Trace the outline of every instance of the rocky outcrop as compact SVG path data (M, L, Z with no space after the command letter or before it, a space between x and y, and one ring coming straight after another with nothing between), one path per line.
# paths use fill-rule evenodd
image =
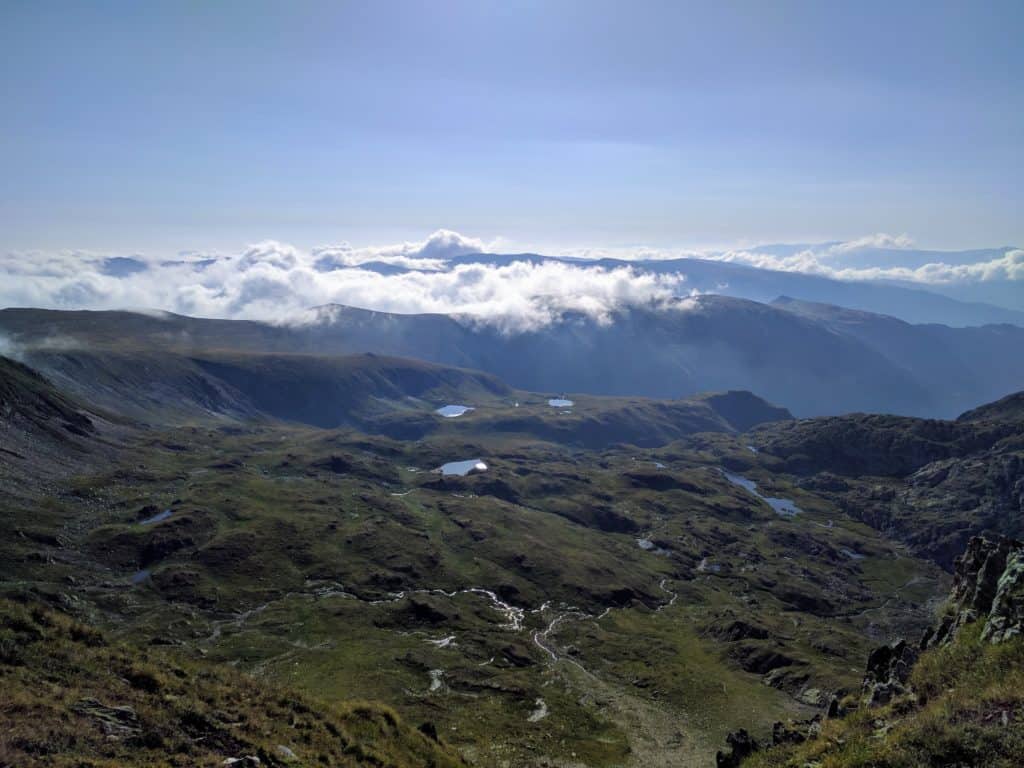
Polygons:
M760 748L757 742L744 728L727 735L726 741L729 748L728 752L720 751L716 752L716 768L738 768L744 760Z
M862 687L864 703L870 706L878 706L887 703L897 696L905 694L912 667L918 656L918 652L904 641L900 640L890 645L883 645L870 654Z
M1002 574L999 579L996 592L988 618L982 634L983 639L993 643L1001 643L1024 633L1024 547L1019 547L1009 554Z
M922 650L950 643L962 627L980 620L986 622L981 636L994 644L1024 633L1024 542L1006 538L992 540L975 536L969 541L966 551L956 560L953 586L947 610L935 627L928 630L921 643Z
M132 739L140 736L142 732L138 716L132 706L111 706L105 705L95 698L87 697L78 701L72 708L75 713L89 717L96 723L106 737L111 740Z
M918 646L899 640L876 649L869 655L859 701L853 696L842 696L842 691L831 697L823 714L828 720L839 719L861 707L883 707L867 719L877 738L884 737L903 714L920 707L927 696L927 681L917 693L910 687L911 673L921 653L954 643L963 627L983 621L980 639L996 645L1024 635L1024 542L1004 537L990 539L975 536L956 560L954 579L947 608L936 625L927 631ZM822 714L808 722L775 723L770 744L765 749L785 749L820 737ZM716 753L716 768L736 768L761 747L745 730L728 735L729 751ZM988 717L998 716L1004 730L1013 720L1001 703ZM990 763L967 760L956 765L986 765ZM829 739L833 747L844 743L833 734ZM847 761L829 764L848 765ZM822 765L815 761L806 765ZM972 634L970 643L977 642Z

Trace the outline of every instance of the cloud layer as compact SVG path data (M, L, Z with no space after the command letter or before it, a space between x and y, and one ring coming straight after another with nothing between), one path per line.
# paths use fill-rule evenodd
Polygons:
M1024 249L997 249L989 253L989 258L968 263L956 263L956 254L948 254L949 261L930 251L914 251L912 241L905 236L876 235L858 240L795 248L790 252L763 249L735 250L706 254L704 258L745 264L759 268L818 275L843 280L895 280L919 283L924 286L979 282L1024 280ZM849 263L854 257L859 262L870 256L884 262L888 251L906 251L909 255L933 259L911 266L902 265Z
M309 308L338 304L399 313L433 312L457 315L475 323L489 323L510 332L540 328L568 312L582 312L602 322L623 306L661 304L693 294L683 273L651 274L639 263L608 268L577 261L522 260L507 264L482 264L456 258L499 249L500 241L487 242L441 229L423 241L378 247L354 247L346 243L306 250L274 241L259 242L236 254L187 253L173 260L82 252L10 254L0 256L0 305L82 309L132 308L165 310L188 315L294 322L309 318ZM903 280L928 285L939 285L1024 280L1024 249L988 250L980 261L930 259L934 254L916 250L906 236L877 235L857 240L810 246L777 246L698 253L646 249L574 252L577 257L615 256L636 261L692 256L784 271L815 274L845 280ZM872 263L885 258L891 263Z
M63 308L155 308L194 316L242 318L287 322L302 321L310 308L334 303L397 313L440 313L460 315L471 322L487 322L510 332L540 328L567 312L582 312L603 322L617 307L663 302L686 293L683 275L650 275L628 267L609 269L555 262L517 262L504 266L476 264L447 265L446 259L485 250L485 244L442 229L423 242L361 250L344 245L305 252L286 244L270 241L252 245L239 255L212 257L194 253L180 260L153 263L140 259L120 259L112 271L109 258L86 253L9 255L0 262L0 271L7 275L0 290L0 306L29 306Z

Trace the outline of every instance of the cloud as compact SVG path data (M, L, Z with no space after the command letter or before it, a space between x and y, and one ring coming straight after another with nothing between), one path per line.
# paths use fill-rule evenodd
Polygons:
M0 275L9 275L0 284L0 306L28 306L94 309L144 307L197 316L243 318L285 322L308 317L309 307L336 304L400 313L441 313L459 316L469 323L488 323L510 333L531 330L553 322L568 312L579 312L605 323L617 308L636 305L663 304L686 294L683 275L653 275L628 267L609 269L583 264L517 262L503 266L476 264L446 265L446 259L483 250L483 242L441 229L422 242L371 249L340 246L303 251L288 244L268 240L248 247L240 254L208 258L196 253L178 261L146 262L146 269L117 270L113 275L102 258L77 252L33 258L11 254L0 259ZM360 266L380 262L421 268L384 272ZM327 257L334 266L325 270Z
M22 347L4 334L0 334L0 357L5 357L13 359L20 360L22 353Z
M692 295L682 273L654 274L638 263L615 266L586 260L607 255L637 261L686 256L729 261L777 270L815 274L843 280L900 279L927 285L1024 280L1024 250L990 251L993 257L969 263L914 262L921 255L906 236L875 235L848 242L714 252L670 251L643 248L576 251L574 261L519 261L499 266L450 260L465 255L493 249L497 241L488 242L440 229L422 241L375 247L354 247L345 243L306 250L276 240L256 243L235 254L184 252L175 260L153 260L140 255L124 257L82 251L0 254L0 305L72 309L117 309L141 307L196 316L255 319L276 322L310 321L309 308L335 304L400 313L442 313L458 316L468 323L487 323L508 332L529 331L551 323L570 312L579 312L604 323L621 307L651 305L685 307L678 299ZM907 265L871 264L879 247L908 254Z
M932 261L912 266L887 264L867 265L843 263L858 255L861 262L867 257L881 258L871 253L874 249L903 251L912 255L920 253L932 256L932 252L913 252L913 241L905 235L895 237L880 234L856 240L795 249L792 253L781 253L755 249L726 251L706 254L703 258L744 264L763 269L819 275L840 280L896 280L920 283L926 286L986 282L998 280L1011 281L1024 280L1024 249L1008 249L996 253L990 259L966 263L952 263L945 261ZM950 253L950 262L958 256Z
M381 262L413 270L439 270L447 260L471 254L489 252L498 241L487 242L476 238L467 237L451 230L441 229L431 234L426 240L419 242L407 242L397 245L380 247L354 248L347 243L330 246L322 246L313 250L316 268L321 271L329 271L356 266L371 262Z
M882 233L878 233L853 240L831 244L825 251L838 254L867 249L881 249L904 250L913 249L914 241L906 234L895 236Z

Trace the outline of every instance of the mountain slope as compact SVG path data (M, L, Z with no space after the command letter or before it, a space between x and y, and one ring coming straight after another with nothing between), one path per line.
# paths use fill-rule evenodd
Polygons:
M852 516L907 542L916 553L932 558L948 569L970 537L987 533L1021 536L1024 530L1024 393L1018 393L966 413L952 421L858 414L793 422L777 422L756 428L748 436L774 470L831 499Z
M773 305L820 322L837 333L854 338L880 353L893 364L904 369L916 380L942 386L945 417L965 410L980 402L990 401L1024 386L1024 329L1010 325L975 328L951 328L944 325L913 325L892 317L827 305L803 302L782 296Z
M952 295L953 288L881 281L839 280L820 275L760 268L741 263L712 259L690 258L643 260L626 260L607 258L582 262L577 259L525 254L514 255L472 254L453 259L450 264L484 264L501 266L520 261L595 265L609 269L630 268L642 273L685 275L687 288L760 302L768 302L781 295L794 296L806 301L826 303L895 316L912 323L942 323L957 327L974 326L995 323L1011 323L1024 327L1024 309L1016 295L1019 291L1012 282L1001 284L1003 294L993 290L991 297L1000 299L994 303L984 303L990 300L986 287L997 288L998 283L976 285L977 298L965 300ZM1004 248L962 253L906 251L880 254L877 262L891 262L910 253L939 262L958 255L966 261L989 259L1013 249ZM751 251L788 255L814 246L765 246ZM967 296L971 291L969 286L958 287Z
M773 306L722 296L708 295L664 305L622 308L600 319L569 312L545 327L517 333L443 315L400 315L336 306L320 307L298 324L283 326L244 321L206 320L167 314L142 315L124 312L67 313L43 310L1 310L0 327L36 361L47 355L96 353L148 355L168 351L184 358L238 354L301 354L319 357L367 353L408 358L491 373L517 389L538 392L572 392L604 395L679 398L706 391L749 390L802 416L868 411L947 417L1020 388L1024 381L1024 329L1009 325L959 329L909 325L894 318L787 300ZM218 409L244 408L233 388L206 393ZM72 386L76 375L69 371L66 380ZM168 379L186 374L169 370ZM202 379L202 370L187 374Z
M38 490L43 485L53 480L95 465L116 453L115 438L127 428L109 414L92 409L56 388L50 381L22 363L0 356L0 484L9 498Z
M358 702L331 706L266 681L259 682L224 665L212 666L112 642L97 630L42 607L0 600L0 678L5 690L0 706L0 766L44 765L65 768L73 766L276 766L325 764L333 766L452 767L466 764L452 751L436 740L436 730L419 731L403 723L393 711L383 705Z

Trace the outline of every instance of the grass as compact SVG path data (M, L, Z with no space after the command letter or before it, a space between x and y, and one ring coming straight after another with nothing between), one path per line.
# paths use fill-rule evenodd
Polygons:
M918 768L953 765L1015 768L1024 754L1024 640L1018 638L995 647L980 640L982 621L961 630L955 643L923 653L913 671L910 683L915 695L876 709L861 709L846 718L826 722L819 738L796 747L775 748L756 755L744 764L744 768L787 768L809 764L829 768Z
M394 766L456 766L464 764L452 750L404 723L393 710L383 705L356 701L328 704L283 687L255 679L225 666L194 662L110 641L96 630L45 608L0 600L0 684L5 692L0 701L0 765L91 766L214 766L230 758L256 754L267 765Z
M14 558L0 568L28 579L28 589L59 603L70 597L113 636L133 643L173 643L163 653L181 662L229 665L343 708L351 698L388 701L407 722L432 721L447 741L482 764L534 765L540 757L599 766L622 765L644 747L710 759L726 730L753 724L763 733L774 720L802 710L791 699L810 687L828 691L855 686L868 645L864 629L916 621L911 604L883 598L898 578L879 579L873 571L895 562L893 548L871 529L845 520L821 498L778 482L772 492L796 498L807 513L787 521L727 482L716 467L757 461L743 446L718 435L698 451L678 445L650 452L624 447L585 452L509 436L446 436L413 443L343 432L262 426L245 429L186 428L141 436L128 462L67 482L39 526L62 531L65 547L47 550L48 564L24 560L36 544L17 544ZM408 588L457 589L484 586L526 610L551 602L548 613L527 613L525 630L511 633L480 596L426 597L435 618L416 616L408 601L374 605L368 602ZM564 604L594 614L615 607L599 624L566 621L554 640L593 676L563 661L553 665L531 639ZM767 686L761 672L744 670L742 654L776 652L802 662ZM771 631L766 638L724 642L706 631L711 624L739 619L761 624ZM428 471L450 459L480 456L491 470L478 477L442 480ZM141 508L174 509L163 523L138 525ZM654 611L669 598L658 586L664 579L681 596L673 609ZM839 612L817 614L797 604L811 598ZM843 545L871 556L856 564L838 553ZM541 697L550 713L536 724L527 720ZM645 552L636 545L640 536L654 540L664 554ZM430 692L429 670L444 670L444 686ZM314 597L325 584L356 597ZM146 566L150 580L132 586L130 576ZM907 573L929 573L921 562L908 558ZM443 649L429 643L450 635L457 641ZM702 559L722 568L699 572Z

